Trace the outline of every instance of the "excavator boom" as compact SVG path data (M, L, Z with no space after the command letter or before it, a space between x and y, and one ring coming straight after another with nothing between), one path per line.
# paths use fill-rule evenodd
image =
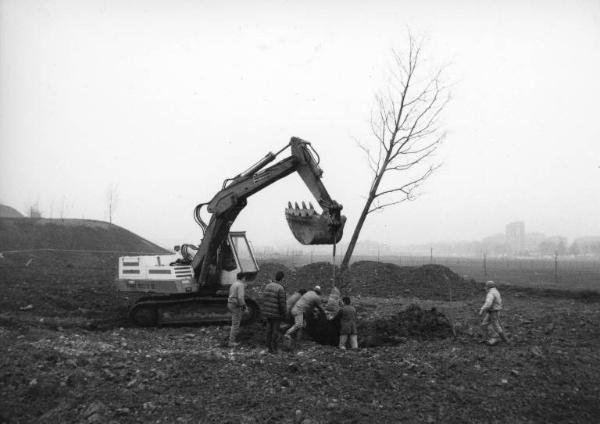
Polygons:
M270 153L246 171L224 182L223 187L208 203L198 205L195 212L196 219L203 229L204 237L191 264L200 285L210 284L210 265L215 263L218 249L225 238L237 216L246 205L249 197L294 172L298 173L322 209L323 213L317 213L313 208L292 208L289 202L285 214L291 232L299 242L306 245L319 244L335 244L341 239L346 218L341 215L342 206L331 198L321 180L323 173L311 151L314 152L309 142L293 136L289 144L275 154ZM287 147L291 147L291 156L267 167ZM207 225L199 215L203 205L212 215Z

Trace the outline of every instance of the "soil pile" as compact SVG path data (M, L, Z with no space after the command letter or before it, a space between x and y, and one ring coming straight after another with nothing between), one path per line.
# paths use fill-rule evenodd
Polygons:
M273 262L265 262L259 261L259 272L256 279L256 283L265 284L270 280L275 280L275 274L279 271L283 271L287 279L292 273L290 269L283 265L279 263Z
M437 265L425 265L417 267L398 266L390 263L379 263L371 261L361 261L353 264L350 269L349 280L351 293L384 297L391 296L411 296L425 299L448 300L453 300L469 298L475 295L481 294L481 285L473 280L466 280L445 266Z
M425 299L442 300L456 300L470 298L475 295L481 295L482 285L472 280L466 280L445 266L437 265L425 265L416 267L400 266L389 263L380 263L372 261L360 261L353 264L337 283L342 289L343 294L383 297L395 296L414 297ZM300 288L310 288L320 284L327 293L331 286L333 273L332 264L325 262L318 262L291 270L280 264L270 262L260 263L261 270L257 278L257 283L265 283L270 279L274 278L275 272L281 270L286 274L286 287L288 294ZM336 269L336 276L340 276L339 269Z
M423 340L429 340L439 338L445 338L453 335L452 327L447 317L442 313L433 308L429 310L425 310L414 304L410 304L407 309L399 312L390 317L367 321L358 320L357 327L360 347L391 346L406 342L408 338ZM312 339L322 344L337 346L340 324L339 316L332 320L327 320L324 315L308 316L306 331Z

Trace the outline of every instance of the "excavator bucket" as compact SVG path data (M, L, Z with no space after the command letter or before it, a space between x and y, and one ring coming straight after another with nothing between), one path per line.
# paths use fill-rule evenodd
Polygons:
M343 234L346 217L338 214L339 217L332 216L326 210L321 214L317 213L312 204L307 208L303 201L301 208L296 201L294 208L289 201L288 206L285 211L286 219L291 230L294 236L301 244L306 245L333 244L339 242Z

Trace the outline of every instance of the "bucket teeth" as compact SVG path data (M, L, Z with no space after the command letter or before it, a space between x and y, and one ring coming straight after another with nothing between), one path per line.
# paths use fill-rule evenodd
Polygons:
M302 201L300 207L298 202L294 202L294 206L292 206L292 203L288 201L288 205L286 209L286 215L290 215L302 217L309 217L317 214L312 203L309 202L309 206L307 208L306 202Z

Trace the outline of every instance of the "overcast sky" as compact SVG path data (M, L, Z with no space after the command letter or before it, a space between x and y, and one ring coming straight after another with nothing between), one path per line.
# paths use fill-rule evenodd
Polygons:
M113 221L161 245L198 241L201 234L191 216L195 204L210 200L225 179L242 171L270 151L277 151L294 135L311 141L321 157L325 184L333 198L343 204L348 220L344 241L348 241L370 183L368 165L353 139L369 144L369 119L376 91L385 86L390 68L390 50L406 48L407 29L426 40L424 52L430 66L447 64L446 81L452 85L453 98L441 120L449 135L434 160L444 164L425 185L418 201L399 205L367 219L362 238L397 244L476 239L503 231L507 222L525 220L526 231L568 236L600 235L600 3L596 0L550 1L238 1L54 1L0 0L0 201L24 212L37 201L44 215L107 220L107 188L115 184L119 198ZM314 200L298 176L292 175L250 198L233 229L246 230L255 245L294 243L283 213L288 200Z

